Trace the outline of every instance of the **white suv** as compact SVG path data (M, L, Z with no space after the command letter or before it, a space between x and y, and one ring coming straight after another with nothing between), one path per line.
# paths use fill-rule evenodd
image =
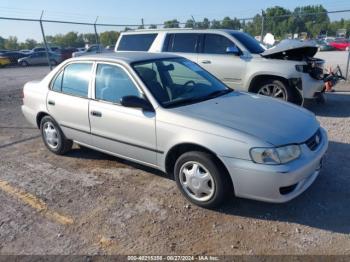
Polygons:
M261 46L259 42L244 32L232 30L204 30L182 29L170 29L168 30L150 30L130 31L122 33L116 44L115 51L132 51L165 52L175 53L195 62L210 72L230 87L235 89L257 93L278 98L295 103L302 104L305 99L311 99L319 96L324 89L323 74L323 60L313 58L317 51L317 47L299 41L295 41L282 43L276 47L268 50Z

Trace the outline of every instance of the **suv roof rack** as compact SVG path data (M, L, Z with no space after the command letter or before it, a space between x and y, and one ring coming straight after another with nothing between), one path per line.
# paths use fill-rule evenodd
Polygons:
M129 29L126 31L123 32L128 32L130 31L135 32L152 31L168 31L175 30L173 31L178 30L197 30L199 29L191 28L158 28L150 29L147 28L143 29Z

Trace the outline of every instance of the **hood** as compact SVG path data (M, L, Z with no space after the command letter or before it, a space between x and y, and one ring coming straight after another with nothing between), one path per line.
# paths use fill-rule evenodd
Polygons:
M302 143L309 139L318 129L319 125L314 115L309 111L286 102L275 99L257 95L235 92L233 92L223 96L199 103L181 107L174 109L179 113L191 117L197 118L249 134L273 145L277 146L296 143Z
M306 42L298 40L284 40L279 43L279 44L272 48L268 49L262 53L261 54L263 57L268 58L282 59L295 60L302 60L306 57L312 57L317 53L318 49L314 42L308 41Z

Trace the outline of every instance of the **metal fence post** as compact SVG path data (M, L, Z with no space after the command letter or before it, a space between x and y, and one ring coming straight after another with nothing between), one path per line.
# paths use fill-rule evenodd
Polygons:
M101 50L100 49L99 38L97 30L97 24L96 26L99 17L97 15L97 17L94 24L94 29L95 35L96 45L98 45L98 49L100 53Z
M350 48L348 52L348 57L346 69L346 77L345 75L346 81L349 81L350 80L349 77L349 71L350 57Z
M45 11L42 11L39 22L40 24L42 35L45 47L46 53L46 55L48 63L50 70L50 71L52 70L52 66L49 55L49 51L47 43L45 34L43 26L42 19L44 12Z
M261 41L259 42L263 43L263 39L264 29L264 19L265 21L264 16L264 12L262 9L262 13L260 14L262 14L261 23Z

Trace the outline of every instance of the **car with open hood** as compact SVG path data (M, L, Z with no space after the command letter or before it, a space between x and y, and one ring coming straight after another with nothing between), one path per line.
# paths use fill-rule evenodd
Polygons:
M238 90L247 91L277 98L299 104L303 103L304 99L310 99L317 98L324 91L323 72L323 61L313 58L318 48L313 44L297 41L292 41L287 44L281 43L278 47L267 50L255 39L248 34L240 31L211 29L205 30L183 29L166 29L162 30L141 30L122 32L115 46L115 52L132 51L165 52L179 55L191 60L210 72L230 87Z
M195 63L185 58L167 54L124 52L80 57L67 60L58 66L41 81L29 82L24 87L22 112L29 122L40 129L44 143L51 152L60 155L69 151L74 143L155 168L174 176L179 189L187 199L198 205L205 207L216 207L231 195L265 201L279 203L288 201L299 195L309 187L318 176L322 166L322 160L328 145L327 134L311 112L290 103L260 95L234 91Z

